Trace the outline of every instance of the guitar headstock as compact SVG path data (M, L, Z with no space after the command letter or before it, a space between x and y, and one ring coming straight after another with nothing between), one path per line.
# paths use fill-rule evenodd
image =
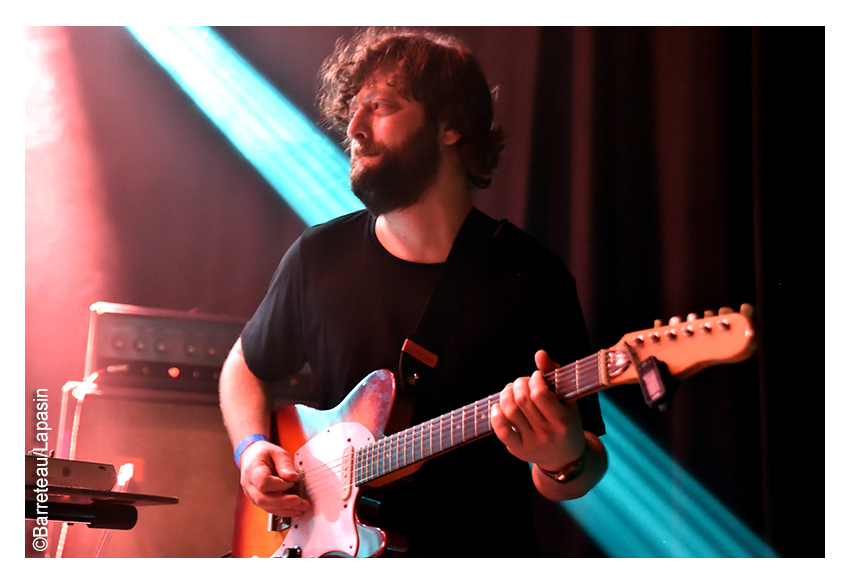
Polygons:
M737 313L730 308L721 308L716 315L708 310L702 319L691 313L684 321L677 317L672 318L666 326L657 320L653 328L626 334L609 352L627 355L632 363L639 363L652 356L665 363L672 377L684 378L712 365L744 361L755 352L755 335L752 323L753 307L745 303ZM638 377L634 367L627 367L623 372L610 375L610 384L637 383Z

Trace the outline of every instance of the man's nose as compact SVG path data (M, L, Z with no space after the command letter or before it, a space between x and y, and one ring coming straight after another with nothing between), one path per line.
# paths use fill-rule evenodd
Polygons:
M347 128L346 135L351 140L360 143L370 138L370 127L368 123L368 114L366 110L368 108L359 107L352 115Z

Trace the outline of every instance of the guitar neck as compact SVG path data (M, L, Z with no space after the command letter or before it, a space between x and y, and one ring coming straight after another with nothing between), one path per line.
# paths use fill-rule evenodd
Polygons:
M355 470L354 479L356 485L362 485L492 433L490 418L490 408L500 400L497 393L460 408L397 433L378 440L356 451L354 463ZM547 384L565 403L596 392L606 386L604 373L600 374L600 360L604 357L600 353L559 368L543 376Z
M612 385L638 382L638 374L633 363L642 363L651 357L666 364L668 374L674 377L687 377L710 365L738 362L749 358L756 349L751 321L753 306L744 304L739 314L724 306L717 315L707 311L704 319L698 319L696 314L689 314L685 321L675 317L666 325L657 324L654 328L629 333L616 345L544 375L544 379L560 400L566 402L578 399ZM360 448L355 454L354 481L358 485L372 481L491 433L490 408L499 401L499 393ZM645 396L649 403L658 397L651 393Z

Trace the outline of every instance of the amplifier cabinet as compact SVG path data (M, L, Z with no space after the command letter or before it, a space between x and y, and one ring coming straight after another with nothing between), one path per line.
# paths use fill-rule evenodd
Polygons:
M218 403L218 383L223 363L241 332L246 321L232 317L102 302L96 302L91 307L84 379L97 372L97 384L106 388L111 395L163 401ZM312 376L308 365L301 372L270 387L275 408L290 403L301 403L313 406L318 405L312 391Z

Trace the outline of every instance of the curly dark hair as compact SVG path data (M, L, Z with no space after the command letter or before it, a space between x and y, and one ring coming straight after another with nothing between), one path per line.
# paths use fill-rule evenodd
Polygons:
M388 67L400 75L401 90L425 107L426 115L445 123L461 135L458 144L470 183L474 187L485 188L489 185L491 172L496 167L503 147L504 137L501 129L494 126L493 101L494 93L488 85L480 65L467 47L453 36L435 32L369 28L359 31L349 40L339 39L333 52L321 66L318 105L324 124L344 136L349 120L349 103L372 73Z

